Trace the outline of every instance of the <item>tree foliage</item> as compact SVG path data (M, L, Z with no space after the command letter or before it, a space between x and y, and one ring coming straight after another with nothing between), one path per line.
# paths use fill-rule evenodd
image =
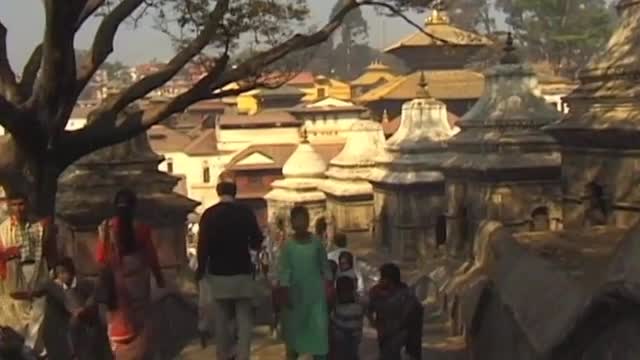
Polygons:
M606 42L610 35L613 21L611 13L605 0L496 0L496 6L507 15L507 24L512 28L518 39L523 44L532 60L549 62L557 73L571 75L586 63L589 58Z
M9 29L0 23L0 122L12 137L0 141L0 180L5 187L14 187L26 184L35 201L36 208L44 215L53 212L58 178L62 171L78 159L98 149L124 141L143 133L146 129L197 102L237 94L262 85L270 85L270 67L292 54L315 46L329 38L351 11L363 5L380 5L389 7L388 3L366 0L344 0L343 5L325 25L315 31L305 30L303 25L309 13L305 0L42 0L45 23L43 38L20 73L11 67L7 57L6 36ZM176 54L157 71L138 80L101 103L88 117L88 126L76 131L65 130L74 106L83 90L114 51L115 38L121 25L128 21L137 21L146 16L153 16L159 29L170 35L176 47ZM164 104L142 110L136 104L151 92L167 83L187 65L195 62L207 67L207 74L186 91ZM77 56L74 44L76 34L92 16L101 16L92 46L85 56ZM231 59L240 42L249 38L256 44L252 56L234 63Z
M334 54L331 61L331 70L339 77L345 79L352 79L360 67L355 63L358 50L367 45L369 25L363 15L361 8L353 10L344 20L339 31L340 43L333 41L325 43L324 51L328 50ZM345 0L337 0L331 12L331 18L344 6Z

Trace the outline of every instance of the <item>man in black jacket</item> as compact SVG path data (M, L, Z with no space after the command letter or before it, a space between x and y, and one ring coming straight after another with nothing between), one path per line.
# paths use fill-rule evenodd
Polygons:
M235 202L236 186L233 182L223 181L216 186L221 201L205 211L200 221L198 247L197 251L198 263L196 274L198 282L206 275L212 292L215 322L215 330L217 342L217 359L224 360L234 359L239 360L249 360L252 326L252 299L255 293L255 286L253 277L254 267L251 257L251 250L257 251L261 248L263 236L254 214L249 208ZM237 327L237 334L230 334L229 324L235 319ZM231 352L234 338L238 338L236 357Z

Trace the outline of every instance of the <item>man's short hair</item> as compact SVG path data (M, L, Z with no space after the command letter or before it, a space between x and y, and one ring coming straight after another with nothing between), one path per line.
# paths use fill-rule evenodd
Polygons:
M76 269L73 260L69 257L65 257L61 259L56 263L56 267L60 267L64 269L68 272L72 274L76 274Z
M236 197L237 191L237 187L235 183L228 181L221 181L223 182L219 182L216 186L216 189L218 196L227 196Z
M347 246L347 238L346 234L342 233L337 233L334 235L334 239L333 241L336 246L342 248L346 248Z
M15 200L23 200L27 201L28 199L27 195L25 192L16 190L17 191L7 191L6 195L6 199L10 201Z
M401 273L400 269L396 264L390 263L386 263L380 267L380 277L386 279L395 284L400 284L402 280L401 279Z

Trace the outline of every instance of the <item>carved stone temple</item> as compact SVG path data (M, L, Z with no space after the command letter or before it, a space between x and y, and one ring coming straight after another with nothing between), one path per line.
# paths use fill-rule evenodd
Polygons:
M375 160L384 149L385 139L382 127L377 121L362 120L353 124L346 143L343 149L335 158L330 161L329 168L326 174L328 179L323 182L320 187L327 197L327 212L334 230L352 235L369 238L373 215L373 188L367 179L375 165Z
M269 224L282 227L290 230L290 222L289 211L296 206L304 206L309 210L311 217L310 227L312 231L317 221L326 221L326 196L319 188L320 183L324 180L327 169L327 164L308 141L305 133L301 142L282 168L284 179L273 181L272 190L264 197L267 202Z
M403 105L401 125L396 133L387 141L384 153L376 159L376 167L371 173L369 177L374 189L374 236L377 243L391 252L393 258L407 261L424 260L430 248L435 248L435 236L436 220L443 211L444 177L440 171L446 147L445 143L455 132L447 120L447 110L445 104L430 96L424 76L422 76L417 98Z
M510 38L501 62L486 72L485 92L476 104L460 121L461 132L448 141L449 148L448 159L444 165L447 199L447 246L450 256L462 258L470 256L475 235L487 221L497 221L514 230L525 231L531 229L548 230L552 227L557 228L561 217L560 154L552 137L542 131L542 127L558 120L561 115L542 98L533 94L537 85L535 73L529 65L522 63L516 53Z
M623 0L618 3L620 21L607 46L580 73L580 86L567 98L571 111L562 119L543 129L561 145L562 165L562 211L563 229L539 230L535 225L526 232L526 227L511 226L508 222L511 217L496 220L491 228L474 247L472 264L459 271L446 288L447 298L451 300L447 309L453 319L454 331L465 336L467 349L471 357L489 360L532 359L542 360L593 359L636 359L640 350L640 253L639 193L640 174L638 168L640 143L640 3L636 0ZM526 208L537 205L531 199ZM502 87L510 82L502 82L495 86Z
M100 150L81 159L66 171L60 179L57 203L57 212L64 225L61 232L64 236L65 253L73 258L79 271L84 274L95 274L97 269L95 261L95 249L97 242L97 228L99 223L113 214L113 199L116 192L124 187L136 192L138 196L138 218L153 227L152 238L157 248L161 264L165 268L176 268L186 263L186 216L196 208L197 203L172 191L180 179L158 170L158 164L164 159L152 151L145 134L123 143Z

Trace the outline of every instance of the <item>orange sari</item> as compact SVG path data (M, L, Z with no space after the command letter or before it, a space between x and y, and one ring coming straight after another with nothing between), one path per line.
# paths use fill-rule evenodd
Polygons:
M100 238L97 250L97 259L100 264L108 268L113 274L113 289L116 301L116 307L108 312L108 331L113 353L116 360L143 360L151 355L150 343L151 329L151 290L150 285L151 275L160 273L159 261L151 239L151 231L148 226L140 223L135 223L135 233L138 250L132 254L121 255L117 245L118 219L114 218L101 225Z

